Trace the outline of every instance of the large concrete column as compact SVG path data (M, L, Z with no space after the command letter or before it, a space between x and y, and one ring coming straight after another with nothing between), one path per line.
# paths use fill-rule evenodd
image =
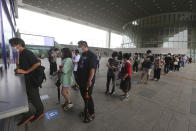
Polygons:
M111 46L111 31L107 31L106 36L106 48L110 48Z
M196 62L196 36L195 38L196 34L196 27L194 27L190 30L193 30L191 32L191 36L188 36L191 38L191 42L189 42L188 47L188 48L190 51L190 55L193 59L194 62Z

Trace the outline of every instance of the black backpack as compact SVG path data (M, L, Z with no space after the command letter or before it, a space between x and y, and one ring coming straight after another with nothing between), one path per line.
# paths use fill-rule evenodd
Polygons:
M45 67L40 65L40 66L33 71L31 72L33 73L30 73L31 78L34 85L35 83L36 87L38 87L42 88L42 84L45 79L46 82L46 76L44 71L45 69Z

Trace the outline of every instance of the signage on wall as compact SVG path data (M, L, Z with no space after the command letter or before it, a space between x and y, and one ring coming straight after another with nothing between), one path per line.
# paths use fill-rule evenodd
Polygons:
M25 34L21 34L21 38L24 40L27 45L31 45L44 46L54 46L54 37L50 37L37 35Z

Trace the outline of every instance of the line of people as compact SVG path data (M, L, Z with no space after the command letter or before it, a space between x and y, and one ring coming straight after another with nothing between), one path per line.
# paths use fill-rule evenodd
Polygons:
M128 100L129 95L128 93L131 88L131 64L129 60L130 58L130 54L126 53L122 55L121 53L119 56L118 52L114 51L112 54L112 58L109 58L107 63L106 65L108 69L107 74L107 78L106 89L105 94L107 95L111 95L115 94L116 82L117 79L121 79L120 85L120 89L122 90L124 94L123 94L121 99L124 101L124 100ZM110 93L110 83L112 79L112 89Z
M61 75L60 78L60 84L62 85L62 89L61 93L65 100L65 102L62 106L65 111L73 107L73 104L71 100L71 96L70 89L73 84L80 90L81 95L84 101L84 111L81 112L80 115L84 122L86 123L90 122L95 119L94 102L92 96L95 80L95 75L98 63L97 55L88 49L88 45L86 41L78 41L78 49L79 50L75 51L73 58L72 53L69 48L63 48L61 51L62 64L58 67L60 67L59 71ZM44 107L42 102L40 98L39 89L43 80L37 85L38 78L43 78L37 75L43 74L45 77L44 67L41 68L41 61L29 50L25 48L25 43L22 39L18 38L13 38L8 41L14 50L17 51L19 55L18 59L17 68L15 69L15 73L20 74L24 74L27 94L29 106L29 112L23 114L22 118L18 124L19 126L24 125L31 121L32 122L38 121L40 119L44 116ZM51 50L51 56L49 56L50 68L51 66L50 75L52 76L56 74L57 67L56 60L56 50ZM74 84L74 75L75 77L76 83Z
M94 84L95 82L95 75L97 67L98 62L96 54L92 52L88 49L88 45L86 41L79 41L78 44L78 50L72 51L68 48L63 48L61 51L61 56L62 60L61 69L60 67L59 71L61 74L61 79L60 83L62 84L62 96L64 97L65 101L65 102L62 106L65 111L70 110L73 106L73 102L72 104L71 97L70 89L74 84L74 89L79 89L82 97L83 98L85 107L84 106L84 111L80 113L80 115L84 121L85 122L87 123L91 121L95 118L94 103L92 96ZM75 78L75 84L74 81L74 76Z
M62 89L61 93L65 100L65 102L62 106L65 111L69 110L74 106L71 100L71 94L70 89L74 84L74 88L79 89L84 102L84 110L79 114L85 123L90 122L95 119L95 114L94 103L92 95L95 82L95 77L96 71L99 66L99 62L101 58L100 54L97 49L96 53L94 53L88 49L88 45L86 41L78 41L78 49L73 52L68 48L63 48L60 55L62 60L61 64L58 71L60 75L60 84L62 85ZM109 58L106 65L108 69L107 74L107 79L105 95L111 95L115 94L116 80L120 79L120 89L124 92L121 98L123 101L128 100L129 94L131 87L131 79L132 75L131 70L132 62L133 64L134 73L138 72L140 64L142 68L142 74L139 82L141 84L146 74L146 84L148 83L152 69L154 68L154 79L159 81L162 67L164 66L164 70L167 75L169 71L178 70L186 65L187 61L192 62L190 58L189 59L184 55L176 55L172 56L169 54L164 58L160 55L154 56L151 50L148 50L145 57L140 57L136 54L132 59L130 53L126 53L122 54L122 52L119 53L114 51L111 58ZM22 118L18 125L25 125L30 121L34 122L40 119L44 116L44 107L40 98L39 89L40 85L39 85L34 81L38 76L35 74L40 74L38 69L41 67L41 63L32 52L25 48L25 43L22 39L16 38L12 38L9 42L13 49L19 53L19 62L17 68L15 72L20 74L24 74L27 94L29 105L29 112L25 113ZM50 68L50 75L55 75L57 71L57 67L56 58L57 57L56 50L51 50L51 56L49 56ZM110 83L112 79L112 89L110 92ZM74 81L74 76L75 78L75 84Z
M116 82L119 78L120 80L121 78L120 87L124 93L121 98L123 101L128 99L129 94L128 93L131 88L131 63L133 64L132 69L133 67L133 74L136 74L139 70L140 67L141 69L141 76L138 82L138 84L139 84L143 83L144 78L145 77L146 77L146 81L144 83L148 84L152 70L154 71L154 74L152 79L151 80L159 81L161 75L161 71L163 67L164 69L164 75L168 75L169 72L175 71L179 71L180 69L185 67L186 63L192 63L192 58L189 58L185 55L171 55L171 53L168 53L168 55L164 56L160 54L158 55L153 55L151 50L148 50L145 56L140 56L136 53L132 58L130 53L126 53L122 54L122 52L115 52L115 50L112 54L112 57L108 59L108 61L106 65L108 69L107 74L106 90L105 93L107 95L111 95L115 94ZM112 88L110 91L110 84L112 80Z
M166 55L157 54L159 55L153 55L151 50L149 50L146 52L146 56L139 56L136 52L135 56L130 60L133 62L133 68L134 74L138 72L139 66L141 66L142 72L141 79L140 77L139 83L142 83L144 77L146 74L146 80L145 84L149 84L148 83L150 76L152 70L154 70L154 74L152 80L154 80L158 81L160 78L161 74L161 70L164 69L164 75L168 75L169 72L173 72L178 71L181 69L179 68L184 68L187 63L190 64L192 63L192 58L190 58L185 55L171 55L171 53L169 53Z

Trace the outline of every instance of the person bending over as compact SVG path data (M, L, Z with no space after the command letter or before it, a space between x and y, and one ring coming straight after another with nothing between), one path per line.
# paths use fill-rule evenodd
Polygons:
M43 111L44 111L44 107L41 101L39 91L39 87L34 80L36 79L36 69L40 66L40 62L32 52L26 49L25 48L25 43L22 39L18 38L13 38L9 40L10 45L15 49L19 51L19 59L18 68L14 71L19 74L24 74L26 89L28 99L29 107L29 112L24 114L21 120L18 124L19 125L24 125L28 123L30 121L36 121L43 117L44 116Z

